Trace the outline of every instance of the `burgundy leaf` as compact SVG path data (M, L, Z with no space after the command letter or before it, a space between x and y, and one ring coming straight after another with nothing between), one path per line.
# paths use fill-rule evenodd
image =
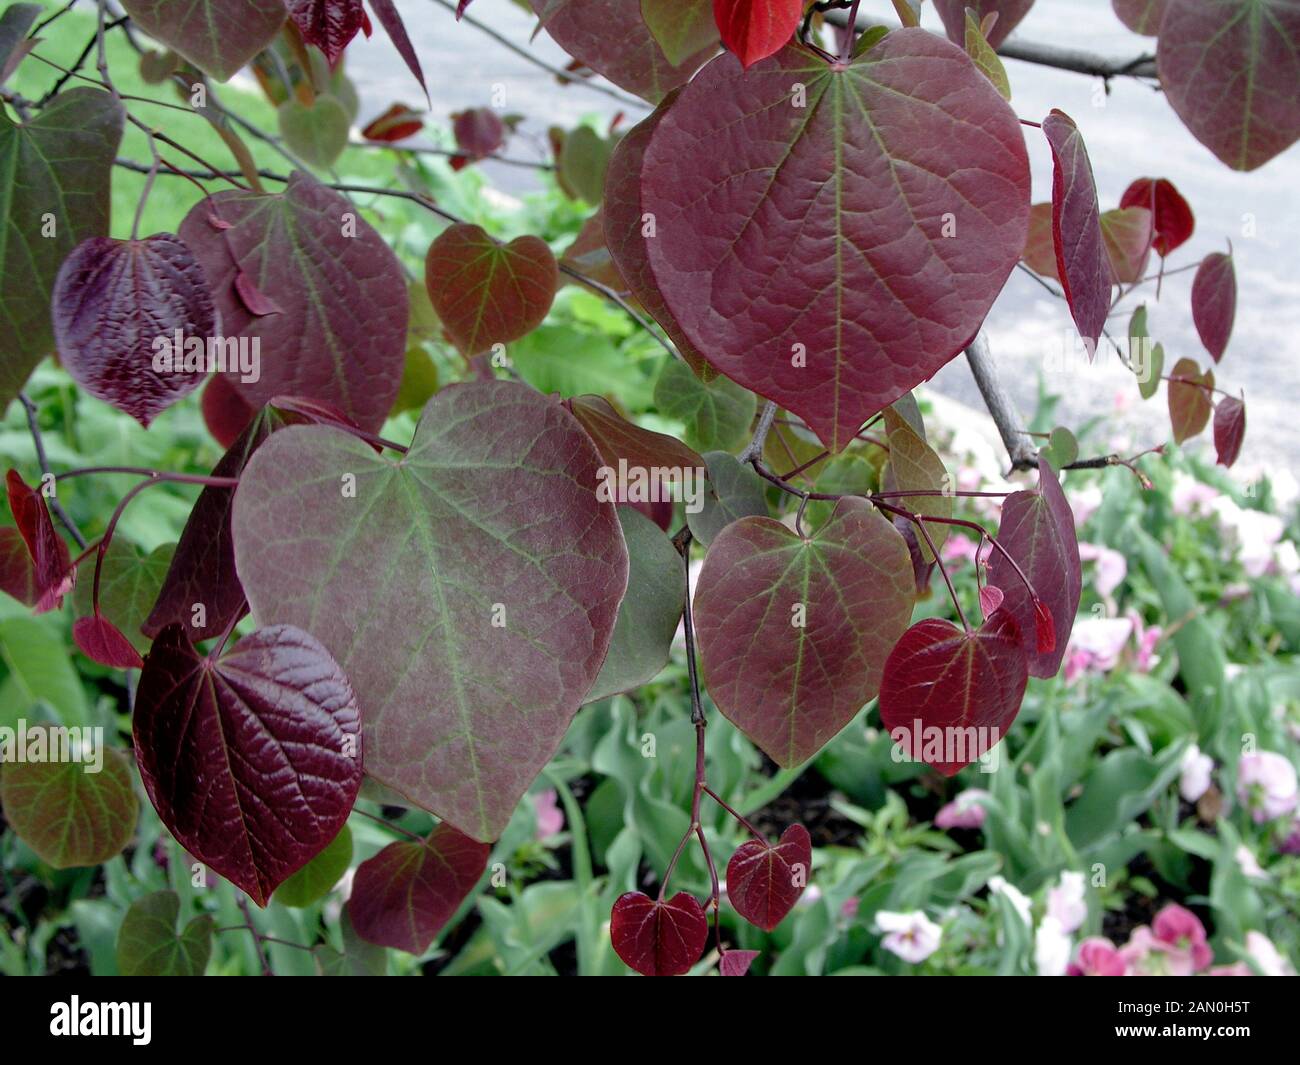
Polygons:
M986 619L992 615L1003 602L1004 594L1000 588L994 585L985 585L979 589L979 601L982 615Z
M1187 128L1223 162L1236 170L1254 170L1300 139L1300 107L1296 107L1296 87L1300 82L1300 5L1291 0L1169 0L1158 31L1157 68L1166 97Z
M656 104L673 89L684 83L717 50L713 43L676 65L669 60L637 9L636 0L529 0L544 28L569 55L616 85Z
M34 606L39 598L34 563L20 532L14 527L0 527L0 590L27 606Z
M213 374L201 395L201 410L205 424L215 440L224 449L230 448L251 422L256 412L243 398L224 374Z
M273 41L286 18L285 0L123 0L122 5L135 27L174 50L202 71L225 82Z
M1126 27L1136 33L1147 36L1156 36L1167 4L1168 0L1112 0L1112 5L1116 14Z
M760 956L760 952L751 950L733 950L726 951L719 960L720 976L746 976L754 960Z
M394 842L357 867L347 910L357 935L369 943L422 955L476 885L486 866L492 847L469 838L445 822L437 826L423 842Z
M802 894L810 876L812 856L810 835L802 824L792 824L784 831L778 844L772 846L765 841L749 840L739 846L728 862L726 874L727 895L737 912L748 922L768 932L772 931L792 909Z
M28 486L17 472L11 469L6 474L6 489L11 512L32 564L36 599L33 610L38 614L60 607L64 595L71 591L76 576L66 543L56 533L43 496Z
M1195 360L1185 357L1178 360L1171 372L1168 384L1168 403L1172 429L1175 442L1180 444L1200 433L1209 421L1212 409L1213 370L1207 369L1203 374Z
M681 64L690 57L706 49L717 49L719 42L719 30L714 14L714 0L639 0L641 17L671 65ZM800 5L803 0L785 0Z
M804 0L713 0L714 17L724 45L735 55L746 69L755 63L772 55L788 43L798 27L803 15Z
M1018 624L1006 610L999 610L980 628L966 633L944 619L928 618L908 629L885 663L879 705L882 724L909 759L922 761L949 778L988 752L1004 736L1018 714L1027 681L1027 664Z
M1058 273L1076 326L1092 352L1105 327L1110 301L1111 269L1101 231L1096 187L1086 147L1073 120L1059 110L1054 109L1041 124L1053 153L1052 229Z
M198 387L206 377L209 341L217 338L218 323L214 301L202 268L190 249L174 234L157 234L139 241L94 237L77 246L61 267L53 289L52 310L56 342L64 368L87 392L136 418L146 428L159 413ZM202 353L191 369L190 350Z
M975 12L976 22L982 22L989 13L996 13L997 19L987 34L987 41L992 48L997 49L1011 32L1023 19L1033 5L1033 0L934 0L934 5L940 16L950 39L960 46L964 41L965 11L968 7Z
M1038 488L1014 493L1003 502L998 540L1033 586L1034 592L1029 592L1015 567L996 549L989 559L988 581L1004 592L1000 610L1016 620L1030 675L1047 678L1057 675L1078 609L1082 588L1082 573L1073 514L1049 462L1040 455Z
M280 194L261 194L246 190L223 191L196 205L181 225L181 236L198 257L212 287L229 348L234 337L259 354L253 375L236 369L228 373L249 405L260 406L276 395L291 394L321 400L337 406L368 431L378 430L392 407L404 369L409 307L403 268L385 242L346 199L299 171ZM283 313L260 314L248 308L249 284ZM224 231L214 230L207 219L214 208L232 226Z
M640 892L627 892L619 898L612 909L610 932L613 949L627 965L644 976L673 976L685 974L702 955L708 934L706 917L697 900L688 893L680 892L668 900L654 900Z
M910 619L916 590L906 544L895 528L862 499L840 499L828 521L806 540L770 517L745 517L725 527L710 544L694 597L695 623L706 684L719 709L778 764L791 767L808 759L850 722L877 691L883 662Z
M1145 207L1153 213L1154 240L1153 245L1158 254L1164 257L1187 241L1194 231L1194 216L1190 206L1172 183L1166 179L1140 178L1133 182L1121 196L1120 208L1135 206Z
M650 134L641 167L641 211L654 221L656 235L645 242L651 273L666 306L692 344L729 378L800 416L833 451L848 446L865 420L946 364L974 335L1025 246L1030 172L1017 116L961 49L921 29L894 30L840 71L803 47L791 46L746 71L731 54L712 60L681 92Z
M367 140L384 143L392 143L400 141L416 134L423 128L423 116L404 104L393 104L383 113L363 128L362 134Z
M458 148L472 159L479 159L496 153L504 144L506 128L498 114L490 108L479 107L457 113L453 117L453 132Z
M180 625L170 625L156 639L141 672L134 713L135 751L146 791L164 824L189 852L264 906L276 887L334 839L351 811L362 777L360 721L353 689L336 662L314 636L288 625L257 629L217 659L197 653Z
M1246 424L1246 412L1244 403L1235 397L1225 397L1220 400L1215 409L1213 431L1218 463L1230 468L1235 463L1242 445Z
M294 21L306 42L320 48L332 69L336 66L346 47L361 29L364 16L364 9L360 0L286 0L289 17Z
M393 0L369 0L372 9L401 57L424 91L427 99L428 91L419 60L411 43L403 22Z
M1220 253L1211 253L1204 258L1198 267L1192 284L1191 299L1193 321L1203 344L1216 362L1220 360L1230 339L1235 317L1237 291L1234 265L1231 255Z
M1114 282L1122 284L1133 284L1143 277L1152 247L1151 211L1146 207L1133 206L1105 211L1098 217L1108 260L1112 269Z
M458 0L455 15L458 22L461 19L472 0Z
M247 271L239 269L234 276L234 288L245 310L254 317L259 317L284 313L282 308L262 292Z
M96 662L114 668L138 668L143 664L140 655L132 644L113 623L99 614L77 619L73 626L73 638L77 645L86 656Z
M583 394L563 402L566 407L584 428L600 452L605 465L617 471L622 461L629 468L651 469L662 468L693 471L691 476L707 477L707 468L701 456L674 437L642 428L627 420L603 397Z

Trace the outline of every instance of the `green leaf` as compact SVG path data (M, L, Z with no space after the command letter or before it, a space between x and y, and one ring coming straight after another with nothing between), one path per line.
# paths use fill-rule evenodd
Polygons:
M141 632L141 627L156 603L176 547L174 543L163 544L147 555L119 535L111 541L106 551L100 576L100 613L117 627L140 653L147 651L152 641ZM73 597L75 611L80 618L92 614L94 556L82 566Z
M181 932L176 933L181 900L175 892L166 890L144 895L132 904L123 919L117 942L117 961L120 974L128 976L202 976L209 960L215 923L212 915L204 914L192 918Z
M688 526L695 540L706 546L730 523L746 516L768 516L768 511L763 480L748 466L743 466L729 452L713 451L703 455L709 477L700 512L686 514Z
M90 716L87 699L79 677L71 662L66 644L60 633L41 618L18 616L0 621L0 651L10 671L9 682L14 685L19 699L5 699L0 709L0 719L6 718L12 710L17 717L42 705L51 709L59 722L65 725L84 725Z
M731 451L743 445L757 409L757 397L727 378L719 376L706 384L683 363L670 358L664 364L654 391L654 402L664 416L678 420L685 425L685 442L700 452L714 450Z
M641 0L641 16L671 66L679 66L711 45L716 46L720 37L714 17L712 0Z
M285 146L310 165L322 169L330 167L342 153L347 144L351 121L346 108L339 99L329 94L319 94L310 105L293 96L278 108L277 114L280 130Z
M322 976L387 976L387 948L365 942L356 933L348 911L345 906L339 917L342 951L329 946L317 947L315 954Z
M139 809L128 760L119 752L99 746L103 764L97 769L86 748L80 750L80 760L17 761L18 752L5 752L3 773L0 777L0 797L9 826L45 861L57 869L98 865L120 853L133 837ZM69 733L58 727L28 726L27 737L30 745L33 733L41 734L47 758L55 759L54 746L65 744Z
M327 895L339 881L350 865L353 854L353 842L349 827L345 823L341 830L330 843L305 865L281 884L274 892L273 900L289 907L306 907Z
M1047 446L1040 451L1041 456L1046 458L1054 470L1061 470L1077 460L1079 452L1077 439L1069 429L1058 426L1051 431Z
M580 126L565 135L558 162L558 174L562 187L573 196L593 205L598 205L603 197L605 178L614 145L587 126Z
M987 76L1002 97L1007 100L1011 100L1011 89L1005 68L997 54L985 38L978 21L974 16L972 9L967 8L965 14L964 46L978 69Z
M895 502L916 514L952 518L954 484L940 456L899 412L891 407L885 410L884 419L890 452L888 470L892 472L892 484L886 475L885 486L889 490L933 492L937 494L903 497ZM947 538L949 525L926 521L925 526L935 551L940 550ZM924 536L918 536L920 549L926 561L933 561L933 554Z

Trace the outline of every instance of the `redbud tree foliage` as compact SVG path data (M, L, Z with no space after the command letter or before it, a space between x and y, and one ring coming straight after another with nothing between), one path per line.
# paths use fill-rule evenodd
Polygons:
M687 973L714 940L723 973L744 974L754 954L726 948L717 918L723 905L767 931L787 918L810 879L811 839L799 823L771 839L725 803L708 781L705 696L779 767L807 761L872 701L905 755L951 777L1013 729L1028 678L1057 674L1081 595L1081 568L1063 470L1121 464L1143 478L1134 455L1081 456L1068 428L1039 439L1009 421L981 324L1013 270L1026 270L1065 301L1087 352L1123 359L1144 399L1165 392L1175 442L1211 429L1220 462L1230 467L1242 447L1246 407L1216 376L1232 334L1236 285L1230 243L1198 263L1171 262L1194 228L1194 212L1170 178L1137 173L1117 204L1100 203L1084 138L1068 113L1018 114L998 51L1033 0L934 0L947 36L920 27L915 3L782 0L531 0L540 28L573 57L565 81L599 77L652 108L640 121L551 132L560 187L593 207L577 246L561 260L537 235L504 243L449 211L402 173L403 145L429 119L420 60L392 0L126 0L98 6L98 30L73 70L40 55L60 16L17 2L0 19L2 70L43 65L53 87L38 99L3 90L0 402L31 404L22 389L37 363L54 354L79 387L145 425L199 387L208 431L228 450L209 476L127 467L50 470L38 485L8 473L3 588L38 612L73 609L76 646L94 662L132 672L132 743L93 777L39 764L5 766L1 791L10 827L56 868L102 863L132 841L139 785L178 844L263 907L279 888L337 875L347 821L362 790L437 815L431 835L395 841L357 868L343 920L360 941L420 954L481 881L492 845L584 706L651 681L683 629L698 750L688 826L653 895L631 890L614 903L608 930L619 958L646 976ZM1115 14L1155 50L1152 73L1176 115L1221 164L1244 173L1265 164L1300 137L1300 4L1293 0L1114 0ZM545 395L518 379L508 352L546 318L561 282L584 285L665 349L654 402L691 429L681 440L625 418L617 395ZM953 515L955 492L911 391L965 352L1025 485L1005 496L996 530ZM176 549L146 604L112 594L149 562L117 549L113 531L136 494L162 481L202 486ZM214 927L203 917L176 932L176 898L162 892L132 906L118 935L123 971L201 973ZM425 298L462 360L459 380L429 390L413 439L380 435L403 386L415 301ZM341 66L351 41L382 29L410 73L412 94L352 132L356 113ZM123 170L198 187L195 207L159 231L111 236L110 187ZM1144 308L1175 270L1195 270L1189 311L1205 350L1166 359ZM59 483L110 473L138 475L94 540L85 542L59 506ZM520 118L490 104L451 115L457 169L501 153ZM384 197L407 199L447 224L418 261L403 259L371 220ZM125 35L160 103L187 114L158 128L135 115L140 99L118 91L103 41ZM356 137L391 148L396 174L381 188L341 183L331 165ZM220 104L221 84L244 70L276 108L278 129L262 130ZM975 587L955 586L940 550L956 525L980 539ZM711 853L700 808L718 802L751 837L731 855ZM699 846L713 887L705 899L672 888L675 865ZM936 571L958 620L913 620L914 605ZM1028 140L1051 148L1051 199L1031 203ZM195 114L219 133L227 154L207 159L184 144ZM128 123L146 134L149 157L124 159L119 144ZM271 141L285 163L275 172L255 166L248 142ZM703 479L700 507L679 505L693 477ZM258 373L238 357L254 341Z

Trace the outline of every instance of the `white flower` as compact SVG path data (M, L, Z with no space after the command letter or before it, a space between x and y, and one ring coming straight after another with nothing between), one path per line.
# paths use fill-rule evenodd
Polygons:
M1105 546L1083 542L1078 545L1080 559L1084 562L1096 562L1097 566L1094 577L1094 583L1097 593L1105 599L1123 582L1127 574L1127 561L1121 553Z
M1245 876L1262 879L1268 879L1269 875L1259 864L1254 854L1246 845L1242 843L1235 852L1235 858L1241 870Z
M1196 744L1192 744L1185 751L1181 760L1181 772L1179 788L1180 794L1185 801L1194 803L1210 788L1212 781L1213 760L1209 756L1202 753Z
M883 947L909 963L916 964L923 961L940 947L942 931L939 925L931 920L920 910L906 913L883 911L877 913L875 919L877 930L885 933L882 943Z
M1286 976L1295 975L1295 971L1288 961L1277 949L1268 937L1257 931L1251 931L1246 934L1245 947L1248 954L1266 976Z
M1252 509L1243 509L1226 496L1221 496L1211 505L1224 532L1230 533L1238 548L1239 560L1249 576L1258 578L1267 572L1272 561L1274 545L1280 540L1285 527L1283 520L1279 516Z
M1072 951L1072 940L1058 919L1049 914L1043 918L1035 934L1034 958L1035 968L1040 976L1061 976L1065 975Z
M997 875L989 879L988 886L991 891L1002 894L1009 900L1027 928L1032 926L1031 902L1022 892L999 875Z
M1298 786L1296 769L1286 757L1275 752L1258 751L1243 755L1239 760L1237 790L1238 798L1250 811L1254 821L1261 824L1289 813L1297 807Z
M1046 902L1046 915L1059 924L1063 933L1072 933L1082 925L1087 916L1086 887L1084 873L1066 870L1062 872L1059 884L1049 889Z

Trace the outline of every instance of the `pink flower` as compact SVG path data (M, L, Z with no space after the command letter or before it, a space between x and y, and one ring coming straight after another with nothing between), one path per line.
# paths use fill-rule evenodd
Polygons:
M841 904L840 913L841 918L850 921L856 918L860 907L860 899L856 896L850 896Z
M1059 883L1048 890L1046 901L1046 913L1059 923L1064 932L1070 933L1076 931L1083 923L1087 916L1086 891L1084 873L1066 870L1062 872Z
M1181 473L1176 473L1171 494L1171 504L1175 514L1186 517L1210 514L1212 502L1219 496L1218 490Z
M1076 953L1076 960L1067 967L1067 976L1126 976L1126 963L1120 951L1108 940L1102 937L1089 937L1080 943Z
M1288 835L1278 844L1279 853L1290 855L1300 855L1300 818L1296 818L1291 824Z
M533 801L537 822L536 839L543 840L557 834L563 829L565 822L564 816L557 804L557 792L553 789L546 789L533 796Z
M920 910L907 913L880 911L875 915L877 930L885 933L882 943L883 947L909 963L916 964L925 960L940 947L942 930Z
M1214 958L1208 944L1204 926L1193 913L1177 904L1171 902L1158 912L1151 927L1157 941L1165 945L1174 967L1180 969L1190 962L1191 971L1198 971L1208 966Z
M1242 804L1251 811L1252 818L1257 824L1270 821L1289 813L1297 807L1297 776L1295 768L1287 758L1275 752L1259 751L1243 755L1238 764L1237 795Z
M976 829L982 827L986 816L986 811L980 800L989 796L987 791L979 789L967 789L940 809L934 819L935 827L946 830L955 828Z
M1137 646L1134 661L1134 668L1141 673L1148 673L1160 660L1155 650L1163 636L1163 629L1159 626L1145 627L1141 617L1135 610L1129 610L1125 616L1132 622L1134 639Z
M1196 744L1191 744L1182 755L1179 791L1183 799L1193 803L1200 799L1210 787L1212 783L1213 760L1209 756L1202 753Z
M1118 662L1124 646L1133 630L1133 622L1127 618L1090 617L1077 620L1070 635L1065 664L1065 679L1070 683L1085 672L1105 673L1113 669Z
M1089 485L1088 487L1071 493L1068 498L1077 527L1082 527L1099 507L1102 501L1102 493L1100 487L1096 485Z
M976 540L963 536L951 536L945 542L939 552L945 563L961 561L975 563L979 544Z
M1098 594L1107 599L1125 578L1127 574L1127 561L1121 553L1105 546L1088 543L1079 543L1078 548L1081 562L1097 562L1097 567L1094 582Z

